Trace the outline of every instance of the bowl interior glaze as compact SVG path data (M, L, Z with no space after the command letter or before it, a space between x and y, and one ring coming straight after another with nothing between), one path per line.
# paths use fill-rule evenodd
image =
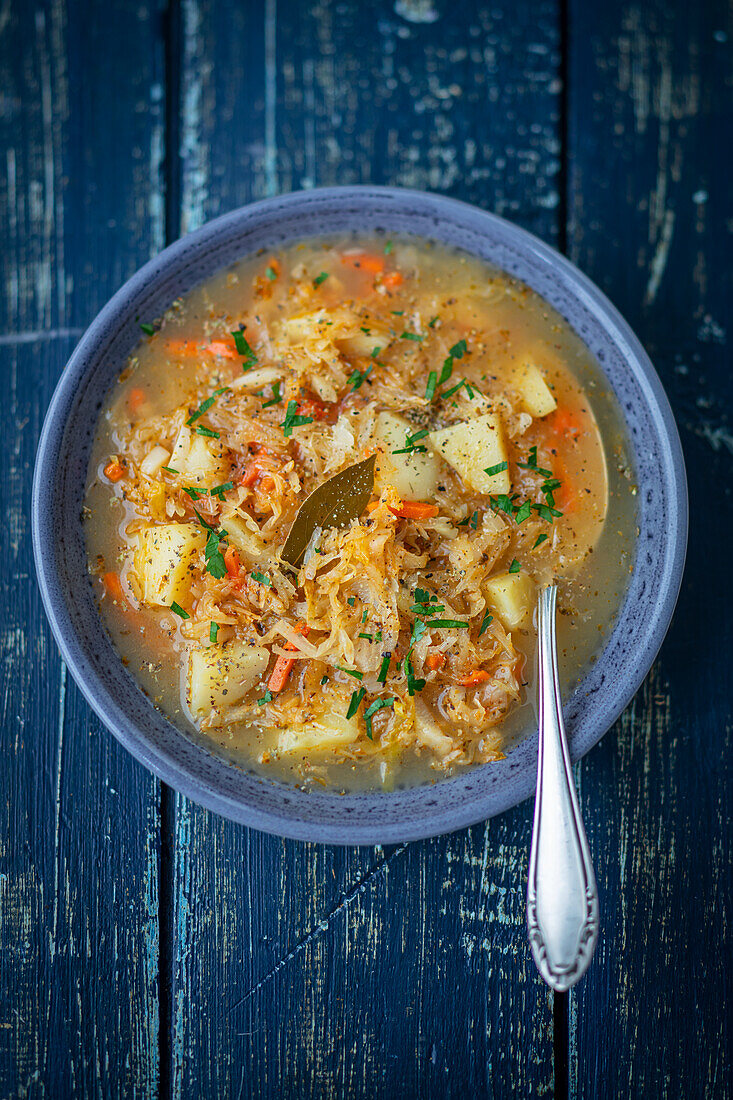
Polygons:
M335 794L322 791L306 792L247 773L186 737L153 707L121 662L99 616L88 575L81 511L94 428L109 389L139 337L139 320L161 314L175 298L244 255L306 237L381 230L430 238L464 249L528 283L567 320L599 362L617 398L626 422L638 490L638 539L630 585L605 648L566 703L565 713L572 758L578 759L598 741L637 691L662 643L674 609L683 570L687 530L687 499L683 458L675 423L660 381L637 338L603 294L569 262L533 236L498 217L454 200L421 192L377 187L344 187L296 193L262 201L221 217L172 245L133 276L101 311L76 348L58 383L43 427L35 470L32 516L36 568L44 604L65 662L92 707L125 747L164 781L204 805L232 819L274 833L314 841L355 844L392 843L458 829L505 810L533 793L536 776L537 732L522 741L501 765L484 765L433 785L386 793Z

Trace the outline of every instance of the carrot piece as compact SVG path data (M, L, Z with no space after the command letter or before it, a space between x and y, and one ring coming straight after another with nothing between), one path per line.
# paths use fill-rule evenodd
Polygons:
M389 510L396 516L400 518L419 520L431 518L439 514L439 509L437 505L419 502L415 502L403 501L399 507L393 507L388 505Z
M103 470L104 476L110 481L114 483L117 482L123 478L125 474L125 467L116 459L111 459L105 466Z
M558 408L548 419L548 427L557 434L562 435L574 441L582 434L582 426L575 415L569 410L565 408Z
M445 656L442 654L432 654L428 656L426 663L428 667L431 671L436 671L444 667L446 660Z
M289 658L280 653L277 658L273 671L268 682L268 690L272 693L277 693L283 689L288 679L296 660L295 658ZM305 637L309 632L310 628L304 625L297 625L296 630ZM298 647L291 642L287 642L285 650L297 652Z
M206 354L218 356L230 359L237 359L238 355L234 342L220 338L211 341L206 344L201 344L194 340L182 339L170 339L166 344L168 351L174 356L180 358L198 358Z
M559 455L555 455L552 462L555 475L561 483L558 489L554 490L554 496L557 508L564 513L572 512L578 503L578 493L567 472L567 467Z
M382 500L373 500L368 503L365 510L369 513L373 512L380 504Z
M103 582L106 594L110 596L114 601L124 603L126 602L119 575L113 572L104 573Z
M482 669L473 669L468 676L463 678L458 682L465 687L472 687L477 686L490 679L489 673Z
M348 265L376 275L384 272L385 262L382 257L362 252L348 253L341 256L342 262Z
M404 282L402 274L398 271L392 271L385 274L382 279L382 285L387 288L390 289L396 288Z
M260 447L255 454L250 460L245 468L240 484L246 487L252 487L259 478L263 477L266 471L272 471L277 467L273 464L273 460L268 461L266 448Z
M131 411L136 412L145 403L146 397L144 390L138 388L134 388L129 391L128 398L128 405Z
M217 339L204 346L204 350L213 355L225 358L234 359L238 359L238 354L235 346L232 342L221 339Z
M224 561L227 572L230 576L237 576L240 568L240 562L237 550L233 546L228 546L224 554Z

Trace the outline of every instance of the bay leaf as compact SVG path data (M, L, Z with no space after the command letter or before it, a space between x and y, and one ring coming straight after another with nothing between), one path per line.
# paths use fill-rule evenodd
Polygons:
M300 568L308 545L317 528L344 527L362 514L373 492L376 455L372 455L368 459L347 468L326 481L309 494L298 511L281 554L282 559L296 568Z

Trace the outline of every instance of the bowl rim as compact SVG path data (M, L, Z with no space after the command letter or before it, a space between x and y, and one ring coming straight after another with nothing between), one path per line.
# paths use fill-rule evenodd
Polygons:
M419 839L467 827L516 805L535 791L535 771L514 787L508 799L485 793L489 807L474 799L462 812L453 806L417 823L407 821L381 826L371 821L365 824L304 821L262 809L228 795L190 771L134 726L123 708L90 667L70 619L51 554L44 554L44 516L50 514L52 479L46 476L49 462L56 460L76 388L92 371L95 359L88 353L146 284L177 264L179 257L222 233L277 207L284 209L319 200L408 198L435 214L454 212L497 227L565 276L577 298L601 318L654 413L665 453L664 465L672 483L675 541L666 540L666 586L655 602L656 613L624 691L619 694L601 733L575 734L570 748L575 762L597 743L631 701L648 673L669 628L680 589L686 554L688 527L688 497L684 459L676 422L660 379L636 334L603 292L567 258L533 234L498 215L467 202L426 191L389 186L351 185L296 191L263 199L226 212L172 243L134 272L105 304L82 335L59 378L45 416L37 449L31 500L31 523L36 574L44 608L62 657L88 703L119 742L161 780L203 806L233 820L274 834L303 840L344 844L379 844ZM368 792L370 796L389 800L389 792Z

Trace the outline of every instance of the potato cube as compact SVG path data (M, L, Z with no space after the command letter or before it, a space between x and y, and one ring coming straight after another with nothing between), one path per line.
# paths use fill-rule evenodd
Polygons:
M175 601L182 605L188 602L190 586L190 572L197 556L205 546L206 538L197 524L184 523L150 526L139 531L137 548L134 553L132 571L140 592L141 601L150 606L170 606Z
M540 418L548 415L556 409L557 403L539 368L532 361L525 361L518 368L512 380L515 387L520 393L524 407L533 417Z
M510 492L511 484L508 469L492 475L485 473L486 469L509 461L501 421L499 415L489 413L432 433L427 437L431 444L458 473L469 489L485 494Z
M184 485L211 487L219 484L224 480L225 468L222 445L216 440L195 433L185 424L180 430L174 444L169 466L177 470Z
M313 720L306 725L290 727L280 732L276 749L281 753L295 753L305 751L328 752L350 745L358 740L360 731L357 721L337 714L327 714Z
M188 704L193 715L197 718L207 717L215 710L226 710L240 703L246 694L265 671L269 660L269 651L254 641L231 641L224 645L216 645L191 651L189 658L188 681Z
M370 357L378 349L384 349L391 341L391 337L387 331L369 326L369 332L360 331L353 335L348 337L339 338L337 342L340 349L346 356Z
M431 501L435 496L440 473L440 459L429 451L395 455L393 452L404 448L407 437L417 431L404 417L392 412L380 412L376 418L373 439L378 449L375 471L375 490L379 493L387 485L393 486L402 499L413 501ZM420 446L426 442L424 438L419 441Z
M487 602L497 615L507 630L512 630L529 623L536 600L535 583L527 573L521 571L516 573L499 575L491 578L483 585Z
M268 552L261 538L249 528L243 519L235 514L228 514L224 511L221 521L221 526L227 531L228 541L240 554L247 564L261 564L268 556Z

